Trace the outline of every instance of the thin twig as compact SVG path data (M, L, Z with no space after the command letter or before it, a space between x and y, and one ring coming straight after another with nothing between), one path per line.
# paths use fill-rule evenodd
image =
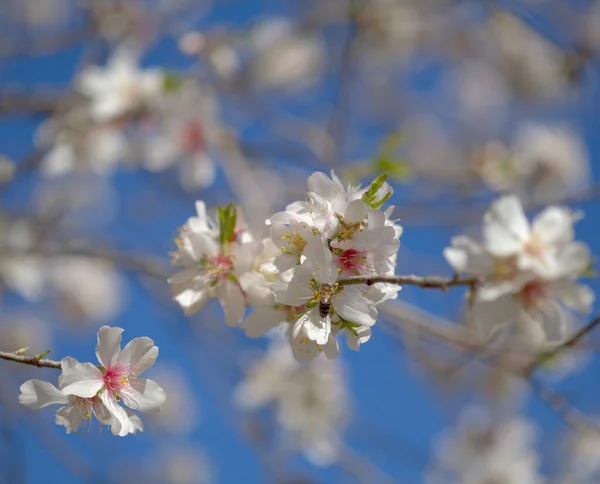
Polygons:
M57 361L46 359L38 358L35 356L26 356L15 353L1 352L0 350L0 359L2 359L31 366L57 369L61 369L61 364Z
M359 284L372 285L376 283L383 283L403 285L414 285L423 288L435 288L445 290L455 286L468 286L472 288L481 282L476 278L462 278L456 277L448 278L435 276L397 275L380 275L376 276L355 276L340 280L338 284L342 286L349 285L355 285Z
M531 363L527 370L528 374L533 373L540 365L556 356L563 351L574 347L600 323L600 315L598 315L586 325L577 331L570 337L562 343L548 350L541 352Z

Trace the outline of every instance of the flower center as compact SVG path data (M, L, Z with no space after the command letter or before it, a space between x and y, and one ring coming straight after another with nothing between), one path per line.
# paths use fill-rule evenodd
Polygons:
M521 290L519 294L519 298L524 306L529 306L536 305L541 299L545 298L545 288L544 284L540 281L535 280L526 284Z
M510 279L517 275L519 271L517 264L517 258L514 256L504 258L496 258L493 264L492 275L494 279L499 280L505 280Z
M219 254L216 256L208 258L207 262L206 267L207 272L214 278L218 280L222 280L226 278L231 272L233 268L233 261L232 257L223 254Z
M119 395L123 389L129 385L130 377L130 373L129 368L118 365L114 365L105 369L103 376L103 380L106 390L116 395Z
M361 251L354 249L347 249L338 257L338 261L341 266L343 271L357 273L359 274L369 272L370 267L367 261L367 255L366 251Z
M278 240L280 240L285 244L281 246L282 253L286 253L290 254L301 253L305 247L307 243L305 239L297 232L290 232L289 234L278 237Z
M182 133L181 142L183 146L184 150L190 153L196 153L202 151L205 147L205 139L203 131L201 126L199 122L195 121L190 121L184 128Z
M542 258L544 251L544 245L537 235L533 234L529 239L524 245L524 251L533 257Z

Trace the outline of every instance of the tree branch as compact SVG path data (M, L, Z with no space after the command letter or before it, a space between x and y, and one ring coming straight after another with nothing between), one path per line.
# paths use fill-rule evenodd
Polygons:
M61 365L60 362L52 360L39 358L35 356L26 356L20 355L16 353L12 353L4 352L0 351L0 359L2 359L31 366L42 368L46 368L61 369Z
M435 288L445 290L455 286L468 286L472 288L480 283L479 279L475 278L460 278L457 276L449 278L434 276L424 276L408 275L404 276L400 275L381 275L377 276L355 276L340 280L338 284L342 286L359 284L372 285L376 283L383 283L403 285L414 285L423 288Z
M574 347L600 323L600 315L596 316L596 317L583 327L575 332L565 341L546 351L542 351L531 363L528 369L526 370L528 374L532 374L540 365L556 356L563 351Z

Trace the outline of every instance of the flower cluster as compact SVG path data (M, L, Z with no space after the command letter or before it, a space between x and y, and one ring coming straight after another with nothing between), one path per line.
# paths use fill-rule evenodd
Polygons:
M316 465L327 465L337 460L341 446L341 433L348 420L350 398L342 366L339 360L332 362L320 359L306 365L298 363L294 358L289 346L283 339L276 338L264 356L251 366L244 380L237 387L233 397L237 406L246 411L254 411L269 406L273 406L285 440L291 440L290 445L295 448L300 448L309 460Z
M381 207L392 196L392 189L385 181L386 175L379 176L368 188L352 187L346 189L334 173L330 177L318 171L309 177L307 200L294 202L267 220L271 236L261 241L256 241L239 221L235 207L219 208L217 223L208 218L203 201L196 204L198 216L190 218L176 241L178 249L174 256L174 262L183 268L169 280L176 300L188 315L196 312L212 297L217 297L223 308L227 324L234 326L241 325L249 337L257 337L282 323L287 324L294 355L300 359L312 359L322 352L334 359L339 351L337 336L344 334L349 347L357 351L362 343L368 341L377 316L377 304L397 296L399 286L379 283L366 287L344 285L344 278L359 275L388 275L394 273L402 228L390 218L393 207L382 212ZM245 319L247 306L254 308Z
M49 176L59 176L82 168L100 175L110 174L121 162L139 162L152 172L163 171L175 165L179 166L181 185L187 189L210 186L215 181L216 169L210 151L210 145L216 134L216 96L209 87L156 68L143 69L138 65L140 54L137 49L126 43L115 51L106 66L87 66L78 78L75 89L81 96L71 109L57 114L42 125L37 136L39 146L47 151L41 163L43 173Z
M435 469L429 472L425 481L429 484L439 484L451 482L462 483L490 483L507 484L511 483L534 484L542 482L538 469L540 459L533 446L536 432L530 422L519 417L497 418L484 409L477 407L470 407L462 414L457 427L453 433L443 436L437 447L437 464Z
M96 352L100 365L96 366L90 363L81 363L70 357L66 357L61 360L62 372L58 380L58 388L49 382L38 380L29 380L22 385L19 400L21 404L34 410L53 404L63 405L56 412L56 424L65 426L67 433L76 432L90 424L93 416L103 425L110 426L113 435L125 436L138 430L143 431L143 423L131 409L149 413L157 413L167 398L163 389L153 381L139 376L153 365L158 355L158 348L149 337L134 338L121 350L121 328L103 326L98 330ZM124 403L128 408L121 407L120 402Z
M513 324L516 329L531 336L537 341L559 341L565 337L566 319L565 307L581 313L589 312L595 296L590 288L576 282L591 267L591 256L587 245L574 240L574 224L579 216L565 207L549 206L529 224L518 197L506 195L494 203L484 216L483 236L484 242L480 244L465 236L459 236L452 239L451 246L445 249L444 256L457 272L470 274L481 278L486 284L478 289L474 297L472 312L475 324L485 335L489 335L498 327L505 324Z

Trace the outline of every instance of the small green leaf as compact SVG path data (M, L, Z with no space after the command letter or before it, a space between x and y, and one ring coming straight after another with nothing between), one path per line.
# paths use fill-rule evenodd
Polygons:
M34 356L34 359L39 360L43 358L48 355L51 351L52 350L46 350Z
M374 202L370 204L371 208L375 210L376 209L380 208L392 195L392 192L388 192L381 200Z
M183 83L183 79L178 75L172 72L166 72L164 74L162 86L165 92L174 92L179 90Z
M413 172L411 166L401 159L400 158L382 157L376 159L373 165L374 167L373 171L384 171L389 173L390 177L399 181L407 181L411 179Z

